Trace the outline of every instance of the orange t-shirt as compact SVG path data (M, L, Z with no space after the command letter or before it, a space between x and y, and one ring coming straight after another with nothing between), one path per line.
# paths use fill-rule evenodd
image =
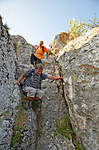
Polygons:
M43 52L42 48L39 47L36 51L36 53L34 54L38 59L42 60L43 56ZM44 52L47 52L47 49L44 45Z

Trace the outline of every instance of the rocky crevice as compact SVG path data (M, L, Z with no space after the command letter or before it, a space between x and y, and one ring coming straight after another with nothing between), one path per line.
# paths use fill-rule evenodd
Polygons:
M69 51L64 53L59 59L59 63L61 67L62 71L64 75L64 81L65 87L64 85L65 96L68 104L70 117L71 122L75 131L76 135L81 142L83 147L83 149L89 149L87 150L94 149L98 149L98 127L96 122L98 122L98 115L97 113L98 107L97 103L99 98L98 92L99 76L98 70L99 68L99 51L97 48L99 45L99 35L98 33L96 37L96 34L88 43L84 45L80 48L75 51ZM76 59L73 59L69 64L68 61L76 55ZM95 127L95 132L93 131L94 125L95 123L97 127ZM91 139L96 139L95 141ZM86 49L86 54L85 52ZM94 115L97 114L96 116ZM92 142L94 141L95 143Z
M12 130L16 117L20 111L22 116L26 115L27 116L22 127L20 129L21 143L16 142L13 149L20 149L28 150L32 149L43 150L49 149L47 150L74 150L73 139L74 141L77 136L77 140L82 144L82 149L93 150L93 149L98 150L99 143L98 140L98 131L99 117L98 113L99 107L98 103L99 91L98 85L99 83L99 39L98 28L91 31L87 35L91 36L88 41L76 50L66 50L64 46L59 44L60 48L59 47L58 52L63 47L62 55L57 59L58 63L54 58L54 56L50 56L50 61L46 60L45 55L43 60L44 68L44 72L50 75L57 76L62 72L63 76L63 82L59 81L51 81L47 79L42 82L42 90L45 90L45 95L40 106L34 111L32 108L26 111L22 108L18 113L17 106L19 107L20 93L19 86L14 84L15 77L17 78L23 73L33 67L30 65L30 58L29 53L32 48L26 41L23 37L19 36L14 36L8 35L8 32L3 25L0 18L0 50L1 78L2 76L0 91L1 95L0 116L0 149L4 150L6 149L10 150L10 145L12 134ZM60 134L54 135L56 128L55 123L57 119L61 120L62 116L69 114L70 122L71 122L70 127L75 131L76 137L75 137L74 133L70 140ZM92 33L95 32L95 36L92 37ZM16 41L16 47L12 42ZM77 44L76 40L70 42L73 42ZM56 44L55 51L57 51L57 45ZM24 96L22 104L26 98ZM16 52L15 48L17 48L17 54ZM32 107L35 108L36 104ZM54 45L53 46L52 46L54 51ZM38 120L38 115L40 117ZM39 134L36 132L39 131Z
M67 111L68 116L70 119L69 108L67 98L66 94L67 96L65 89L64 82L62 79L61 83L62 87L62 93L59 94L62 94L63 98L65 102L65 104ZM79 145L78 149L81 150L79 149L85 149L85 147L83 147L83 145L81 141L81 139L79 139L76 135L74 131L71 135L72 143L75 143L76 140L76 144L73 145L77 147L77 145ZM73 129L72 124L69 118L69 127L72 131ZM59 68L60 72L60 76L62 73L62 72L61 68ZM72 61L74 59L75 59L77 58L73 58L72 60L69 61ZM58 90L60 88L60 86L58 86ZM60 91L60 90L57 91L61 92ZM58 65L59 67L59 64ZM81 148L81 147L82 147L83 148Z
M52 96L50 94L49 98L47 97L50 93L49 92L51 92L51 89L50 90L48 93L48 95L46 95L47 93L45 95L42 101L39 104L39 101L33 101L33 107L32 105L33 110L28 110L28 112L31 111L29 112L33 111L35 113L36 121L35 137L30 137L34 139L34 144L31 145L33 146L32 149L34 146L34 150L39 150L43 148L44 150L46 146L47 148L47 144L46 144L41 148L40 149L41 145L40 147L40 141L44 141L42 140L45 139L47 140L46 143L48 140L51 141L51 134L54 134L54 128L55 128L54 123L52 128L52 125L48 123L48 126L46 123L51 121L49 118L48 121L44 123L43 124L44 120L44 116L46 116L45 113L50 113L51 110L48 109L52 109L50 108L47 109L49 110L48 112L45 108L45 112L43 112L43 106L47 103L51 101L51 97L53 97L53 96L59 98L56 96L61 95L61 99L63 99L62 101L66 102L64 100L62 88L62 82L61 80L59 81L54 83L54 81L51 81L51 85L54 84L54 86L57 88L52 90L56 90L58 95L55 96L54 91L53 92ZM19 146L16 145L15 147L14 145L14 149L16 149L16 147L17 146L17 148L18 149L23 148L23 146L24 140L23 139L27 136L25 135L22 139L23 142ZM46 67L44 68L48 69L51 64L49 62L48 65L46 61L43 63L46 63ZM29 138L27 144L25 143L25 148L30 149L29 144L28 146ZM57 145L53 141L52 147L57 147L55 148L59 149ZM53 124L57 118L56 118L53 113L52 117L54 117L54 120L52 119ZM28 131L28 124L27 126L25 122L25 130ZM46 83L41 83L43 84L42 89L44 86L44 90L45 89ZM55 74L56 69L54 68L53 70L54 76ZM55 104L53 103L56 103L53 98L52 102L54 106ZM64 112L66 109L65 103L64 102ZM51 130L50 133L45 133L48 131L46 130ZM60 120L63 115L58 115L61 117L57 117L59 118L60 118ZM52 65L52 68L57 66L56 65L54 66ZM46 88L52 88L49 86L47 87ZM50 114L47 116L50 117ZM56 101L59 103L61 102ZM68 115L66 114L68 113L64 114L65 115ZM57 72L59 73L61 71ZM50 107L50 106L51 105L47 106ZM51 69L50 71L52 72ZM49 70L47 70L45 70L47 71ZM60 74L56 74L58 75ZM45 80L44 82L46 82ZM29 115L28 117L30 117ZM48 135L48 139L47 137ZM44 129L45 128L47 129ZM27 148L26 146L27 145Z
M31 136L31 138L29 137L30 133L29 131L28 130L28 124L26 124L27 120L25 123L25 128L24 132L25 132L24 136L22 137L22 141L21 145L18 146L18 145L15 144L14 149L16 149L16 145L17 147L17 149L24 148L30 149L30 145L36 150L44 149L48 148L48 145L50 150L50 147L55 147L58 149L60 149L61 148L61 141L64 137L60 136L60 141L54 142L56 141L54 140L58 138L53 138L55 139L51 140L51 136L53 136L55 127L54 122L55 124L56 119L62 118L64 116L62 115L67 115L66 106L65 101L63 95L62 84L63 84L61 80L59 81L49 81L51 82L44 80L46 81L42 82L42 89L44 90L46 89L44 98L42 99L42 103L40 103L37 101L33 101L33 111L32 109L27 112L26 114L30 112L31 115L32 111L34 115L36 120L35 119L36 123L35 126L37 127L33 130L35 130L35 136ZM46 61L42 63L46 64L45 65L44 72L54 75L59 75L60 73L59 69L60 70L56 64L56 63L50 63ZM67 139L65 139L62 141L66 140L65 143L65 147L69 147L68 144L69 144ZM26 132L29 132L28 135L28 142L24 143L25 142L24 139L26 138L27 134ZM62 110L64 107L64 113L61 112L61 108ZM55 62L55 61L52 56L51 59ZM59 144L60 146L57 145L57 142L59 142L60 144ZM28 119L29 118L32 116L28 115ZM46 144L42 145L42 141L43 142ZM48 144L48 140L51 143L49 144ZM57 108L57 102L59 106ZM31 144L33 138L34 144L32 142ZM63 101L60 103L61 99ZM73 145L71 143L72 147L73 149ZM32 125L30 128L31 128L32 131ZM29 143L29 139L31 139L30 141ZM53 69L51 69L52 66ZM56 108L56 109L54 108L55 106ZM72 149L70 148L69 148L70 150ZM50 66L50 70L49 69ZM58 73L57 71L58 69ZM53 94L52 92L53 90ZM67 144L66 142L67 140ZM46 143L45 142L46 140Z
M37 113L37 124L36 137L34 150L38 150L37 149L38 142L41 136L42 132L42 118L41 109L42 101L40 100L38 101L39 105L39 108L37 109L39 109Z

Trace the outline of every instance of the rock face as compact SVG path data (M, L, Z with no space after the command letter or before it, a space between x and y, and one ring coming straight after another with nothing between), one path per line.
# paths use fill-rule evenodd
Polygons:
M13 44L15 48L16 60L16 69L17 73L16 74L16 79L22 72L27 70L29 66L28 66L30 63L30 52L33 51L35 52L35 49L28 43L27 42L22 36L18 35L12 36L14 35L11 36L13 40Z
M75 148L72 142L72 137L70 141L66 138L58 134L58 135L52 138L52 137L54 134L55 126L55 122L57 119L61 119L63 116L68 114L68 113L63 95L62 86L62 82L60 81L54 81L46 79L46 80L42 82L41 87L45 92L45 96L43 97L41 103L34 101L34 108L24 112L28 117L24 123L25 129L23 133L20 131L21 135L23 134L22 139L22 141L20 145L15 145L13 149L24 149L29 150L31 149L44 150L48 149L49 150L53 149L58 150L58 149L63 150L67 149L70 150L75 150ZM50 56L50 62L45 59L43 60L44 68L44 72L50 75L57 76L59 75L59 69L57 63L56 63L54 58ZM21 73L25 71L26 68L25 67L23 68L22 66ZM39 107L38 105L36 109L35 106L39 103Z
M15 51L11 37L8 33L6 27L3 26L1 18L0 19L0 149L4 150L9 149L10 145L10 141L12 136L12 131L13 125L15 118L16 112L16 108L15 108L18 104L19 100L19 96L18 94L19 92L14 84L15 77L16 71L16 65L15 67L16 62L16 58Z
M18 35L14 36L12 36L13 42L15 49L17 61L19 65L22 64L30 64L30 53L32 49L34 50L35 52L34 48L32 48L32 46L28 43L27 42L22 36Z
M19 86L14 84L15 79L19 77L22 73L26 71L32 67L33 66L29 65L30 62L30 58L29 54L32 47L25 41L25 39L19 36L10 36L8 32L7 28L3 27L2 20L0 20L0 45L1 77L0 94L1 94L0 117L0 149L5 150L9 150L11 149L10 144L12 144L13 148L11 148L16 150L21 149L28 150L35 149L40 150L45 149L52 150L50 149L56 150L61 149L59 150L64 150L66 149L71 150L75 150L74 146L72 143L72 139L70 136L70 140L58 134L57 136L53 137L53 140L51 137L53 136L55 127L55 123L56 119L61 119L63 116L68 114L66 107L62 89L62 82L60 81L57 82L53 81L45 80L47 81L42 82L42 87L45 91L45 95L41 102L35 102L34 105L33 109L28 109L30 110L25 111L21 105L20 100L21 102L23 97L23 99L25 99L25 95L22 97L22 94L19 89L20 89ZM48 62L45 58L43 62L44 66L44 72L45 72L51 75L55 75L59 76L59 70L58 66L53 57L50 57L50 62ZM37 105L40 105L36 108L35 108L37 103ZM25 115L25 120L24 118Z
M60 57L63 53L68 51L77 49L79 48L86 43L88 43L88 42L91 38L99 33L99 27L91 29L89 29L88 33L87 31L85 35L78 37L75 39L66 44L66 41L69 40L69 34L67 33L62 32L59 34L55 35L54 39L51 41L49 47L50 45L50 49L53 54L57 57Z
M79 48L75 50L71 50L65 53L59 57L59 63L63 73L64 79L64 86L65 98L68 104L70 117L73 128L74 129L79 140L80 140L84 150L98 150L99 148L99 34L98 34L94 36L88 41L88 42Z
M44 72L50 75L57 76L62 72L63 74L63 84L61 80L56 81L52 81L47 79L42 82L42 90L45 90L45 95L41 101L33 101L33 109L24 110L23 106L21 106L23 101L24 104L25 96L20 90L19 86L14 84L15 79L19 77L23 73L33 66L28 64L30 64L30 50L33 48L26 41L24 38L18 35L14 36L9 35L7 27L3 25L0 17L0 67L1 71L0 100L1 101L0 108L0 149L5 150L10 150L12 141L13 141L13 150L32 150L30 149L39 150L75 150L73 143L73 139L70 135L70 140L58 133L54 135L57 125L55 123L57 119L61 120L60 123L62 123L61 118L69 114L72 126L75 131L77 138L81 144L83 150L99 150L99 86L99 33L96 34L85 44L73 51L73 50L64 51L64 47L66 44L66 39L68 39L68 34L62 33L60 35L56 35L56 45L53 41L51 47L55 55L58 56L57 63L55 57L50 56L50 61L46 60L45 55L43 60L44 68ZM59 50L63 48L63 52L61 54L57 55ZM21 126L20 130L16 125L17 122L22 125Z
M57 55L57 57L59 57L65 52L67 52L71 50L75 50L79 48L83 45L87 43L88 43L88 42L91 38L99 33L99 27L95 28L93 28L88 30L85 35L77 37L77 38L71 41L66 45L65 46L63 49L61 49Z
M50 149L55 150L61 149L59 150L64 150L68 149L69 150L73 150L75 149L73 143L72 145L72 141L70 141L64 137L60 135L58 135L52 139L52 138L50 137L54 135L54 131L56 127L55 128L55 123L56 119L61 119L63 116L68 114L68 111L67 111L65 102L63 96L62 86L62 82L60 81L56 81L48 80L48 79L42 82L42 89L46 90L45 91L45 95L43 99L42 100L41 110L42 120L42 135L38 142L37 150L47 150L45 149L52 150ZM50 56L50 62L44 61L43 60L44 68L44 72L50 75L57 76L59 76L59 68L53 57Z
M63 48L66 44L66 42L69 38L69 34L64 32L60 32L62 33L55 35L54 39L51 41L49 46L52 53L56 56L57 56L60 50L63 49Z

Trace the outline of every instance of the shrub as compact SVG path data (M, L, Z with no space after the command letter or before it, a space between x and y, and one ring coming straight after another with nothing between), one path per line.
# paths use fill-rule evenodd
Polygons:
M99 21L97 17L96 19L96 12L94 17L92 17L93 19L92 20L88 20L88 22L86 25L85 20L84 18L83 21L83 22L78 23L76 19L77 18L73 18L73 21L69 20L68 21L68 22L70 29L67 30L67 31L69 34L69 40L66 41L66 43L67 43L72 40L78 37L79 36L84 35L88 30L89 29L97 27L99 27Z
M69 124L69 120L68 116L64 116L59 120L58 118L55 122L55 125L56 129L54 131L54 135L55 137L58 133L62 135L63 136L65 136L69 141L70 139L70 135L68 134L72 134L75 132L71 129L70 128Z

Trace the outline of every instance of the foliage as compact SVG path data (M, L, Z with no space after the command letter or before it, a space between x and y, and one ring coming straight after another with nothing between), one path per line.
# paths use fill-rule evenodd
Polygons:
M2 20L2 16L0 14L0 20Z
M30 45L28 42L26 45Z
M69 39L72 40L76 38L81 35L82 35L82 32L83 34L86 29L85 26L86 26L85 22L81 23L83 22L80 22L79 25L77 21L76 18L73 18L73 22L70 20L68 20L69 25L70 29L70 31L68 28L67 32L71 35L69 35ZM67 40L67 42L68 42L68 41Z
M17 107L17 112L15 120L13 127L13 133L11 141L11 145L10 146L12 150L16 142L18 145L21 143L21 135L20 130L25 130L24 122L26 117L25 113L24 115L24 110L22 105L23 101L21 97L21 95L19 95L19 103Z
M5 118L10 115L10 111L8 110L2 113L4 114L0 115L5 117L3 118Z
M7 24L5 24L4 27L8 33L9 28Z
M11 139L11 148L12 150L15 143L20 144L21 142L21 134L20 133L16 133L18 134L14 134L16 135L12 137L14 138Z
M53 55L53 54L49 49L49 55Z
M20 127L23 126L26 116L24 113L24 110L19 110L17 113L15 120L16 124Z
M24 112L23 106L22 105L23 101L22 100L21 95L19 95L19 103L17 107L17 111L18 110L15 120L15 123L20 127L22 127L27 116L26 115Z
M86 25L85 20L84 18L83 22L78 23L76 19L77 18L73 18L73 21L69 20L68 21L68 22L70 29L67 30L67 31L69 34L69 40L66 41L66 43L67 43L72 40L78 37L79 36L83 35L84 34L88 31L88 29L96 27L99 27L99 21L97 17L96 19L96 12L94 17L92 17L93 19L92 20L88 20L88 22Z
M73 135L74 137L75 134L73 129L71 129L69 123L70 123L69 118L68 116L64 116L59 120L58 118L55 122L55 125L56 129L54 131L54 137L58 135L56 134L60 134L65 137L69 140L71 139L69 138ZM80 145L76 139L76 137L73 138L73 143L75 147L76 150L82 150Z
M39 107L40 103L40 100L34 100L32 103L32 108L36 113L36 111Z
M89 23L87 25L88 29L91 28L99 27L99 21L97 17L96 16L96 12L94 17L93 18L92 16L93 20L88 20Z
M18 41L17 43L18 38L18 36L13 42L15 49L16 55L17 57L18 51L17 52Z
M73 143L76 149L77 150L82 150L81 146L80 145L76 139Z
M68 116L63 116L60 120L58 119L56 120L55 125L56 129L54 131L54 136L55 136L59 133L63 136L65 136L69 141L70 139L70 135L68 134L73 134L74 132L71 128L70 130L69 124L69 120Z
M2 18L0 14L0 23L2 26Z
M36 130L36 135L37 137L41 137L42 131L39 129Z
M10 146L12 150L16 142L18 145L21 143L21 133L18 131L23 130L25 130L25 126L22 126L21 128L15 123L14 122L13 131L13 136L11 140L11 145Z

